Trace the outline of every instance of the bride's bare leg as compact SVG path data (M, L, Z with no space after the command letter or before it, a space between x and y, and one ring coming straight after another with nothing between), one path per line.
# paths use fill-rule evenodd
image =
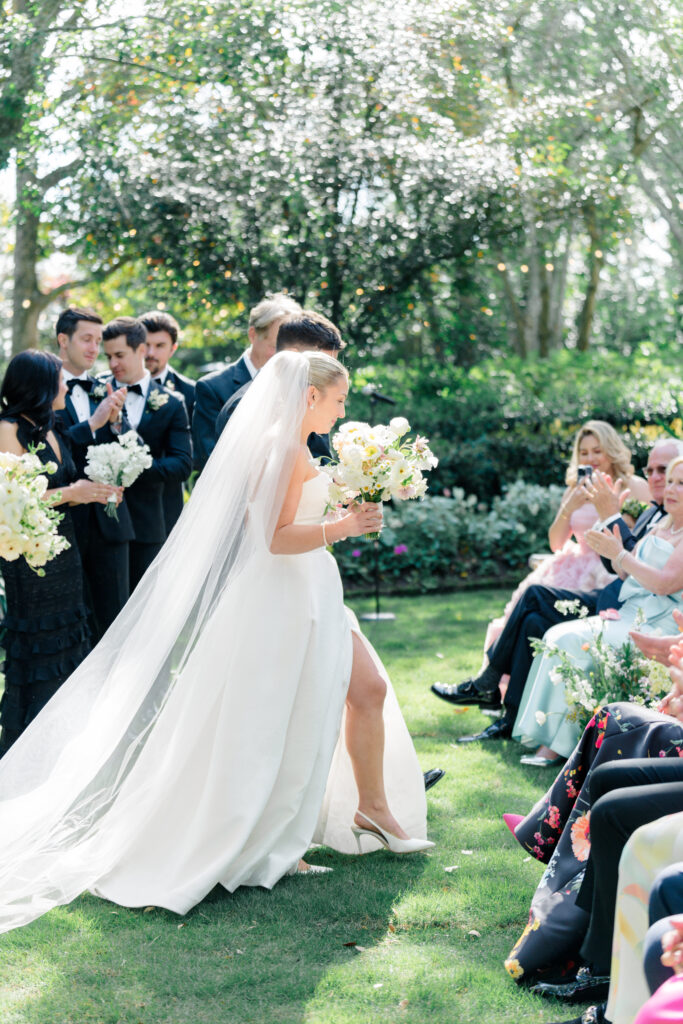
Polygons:
M402 839L408 838L390 811L385 793L383 774L384 739L383 707L386 694L386 683L377 670L368 652L357 635L353 633L353 661L351 679L346 704L346 745L352 764L359 795L358 809L387 831ZM356 813L355 823L367 827L367 822Z

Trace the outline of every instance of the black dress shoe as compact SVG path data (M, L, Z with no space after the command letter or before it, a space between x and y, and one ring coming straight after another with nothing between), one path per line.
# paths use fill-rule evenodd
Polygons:
M531 988L531 993L548 998L555 998L567 1003L575 1003L584 1002L594 999L606 999L609 991L609 975L598 976L593 974L590 967L586 966L580 968L574 981L559 984L539 983Z
M467 679L463 683L450 685L439 683L432 684L431 690L435 695L452 704L463 706L473 705L489 709L497 709L501 707L500 692L497 688L492 691L481 691L476 688L472 679Z
M594 1005L589 1007L579 1016L563 1022L553 1022L553 1024L608 1024L605 1015L606 1004Z
M430 769L424 773L424 786L426 791L433 787L445 774L444 770L440 769Z
M512 725L503 718L495 721L480 733L473 735L459 737L457 743L469 743L479 741L506 739L510 738L512 734Z

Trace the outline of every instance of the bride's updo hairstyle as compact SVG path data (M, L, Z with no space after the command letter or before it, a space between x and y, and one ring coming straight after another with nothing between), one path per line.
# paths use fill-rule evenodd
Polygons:
M348 379L348 373L345 367L339 363L337 359L316 350L302 353L309 363L308 385L316 387L319 391L324 392L336 380L340 378Z

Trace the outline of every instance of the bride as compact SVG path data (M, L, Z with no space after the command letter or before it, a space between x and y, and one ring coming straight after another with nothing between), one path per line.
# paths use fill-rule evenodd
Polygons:
M380 506L355 505L334 522L324 523L328 481L309 458L305 440L311 432L326 433L343 413L349 378L337 361L323 354L282 352L261 371L224 432L169 540L106 635L0 762L0 931L24 925L56 905L66 904L86 889L124 906L158 905L183 914L219 883L231 892L241 885L273 886L283 875L307 868L300 859L314 840L348 853L384 847L403 853L427 849L423 780L411 741L383 666L344 605L340 577L326 545L379 528Z

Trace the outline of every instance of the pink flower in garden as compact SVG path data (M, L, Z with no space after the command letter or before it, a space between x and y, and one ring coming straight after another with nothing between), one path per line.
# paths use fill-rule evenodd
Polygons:
M359 549L353 549L351 553L352 557L357 558L361 557L361 550Z
M604 620L610 620L615 621L620 619L620 615L619 611L615 608L608 608L599 612L599 616Z
M448 488L443 488L442 492L443 496L450 498L452 495L452 491Z
M393 552L396 555L401 555L407 553L408 549L405 544L399 544L394 547Z

